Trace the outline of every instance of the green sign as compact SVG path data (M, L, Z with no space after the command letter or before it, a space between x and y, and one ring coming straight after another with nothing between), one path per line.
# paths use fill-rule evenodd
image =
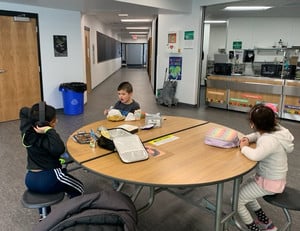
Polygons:
M233 49L242 49L242 41L233 41Z
M184 34L184 40L194 40L194 31L185 31Z

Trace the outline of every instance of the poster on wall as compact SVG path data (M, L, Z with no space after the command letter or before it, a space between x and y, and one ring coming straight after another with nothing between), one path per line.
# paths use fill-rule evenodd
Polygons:
M182 57L169 57L169 71L168 80L181 80L182 74Z
M68 56L67 43L67 36L65 35L53 35L54 52L54 56L57 57L66 57Z
M168 43L176 43L177 41L177 34L174 32L170 32L168 35Z
M184 34L184 49L190 49L194 47L194 31L185 31Z
M180 38L179 36L179 32L177 31L171 31L173 32L168 32L168 39L167 48L167 52L172 53L179 53L181 52L179 38Z

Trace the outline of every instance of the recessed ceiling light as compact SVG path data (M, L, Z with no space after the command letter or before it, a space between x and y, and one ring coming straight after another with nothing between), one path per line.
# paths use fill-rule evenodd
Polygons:
M227 21L225 20L205 20L204 23L209 24L218 24L227 23Z
M135 41L135 39L147 37L147 35L141 35L131 34L132 39L134 39Z
M128 14L121 13L117 15L120 17L128 17Z
M121 22L150 22L153 20L151 19L121 19Z
M229 7L225 7L224 10L233 11L253 11L266 10L272 8L271 6L227 6Z
M149 27L126 27L127 30L149 30Z

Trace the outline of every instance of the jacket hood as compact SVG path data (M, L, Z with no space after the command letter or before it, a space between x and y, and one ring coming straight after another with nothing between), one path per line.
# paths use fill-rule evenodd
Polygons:
M276 138L280 143L287 153L291 153L294 149L294 145L293 140L294 142L294 137L290 132L289 130L279 125L277 126L277 130L273 133L270 135Z

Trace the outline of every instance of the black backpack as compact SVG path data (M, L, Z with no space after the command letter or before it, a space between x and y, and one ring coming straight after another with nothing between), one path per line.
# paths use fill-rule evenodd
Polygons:
M82 195L62 202L53 208L50 214L43 220L34 227L33 231L95 231L93 230L102 231L137 231L137 214L135 206L129 197L121 192L113 191L102 191L95 193Z

